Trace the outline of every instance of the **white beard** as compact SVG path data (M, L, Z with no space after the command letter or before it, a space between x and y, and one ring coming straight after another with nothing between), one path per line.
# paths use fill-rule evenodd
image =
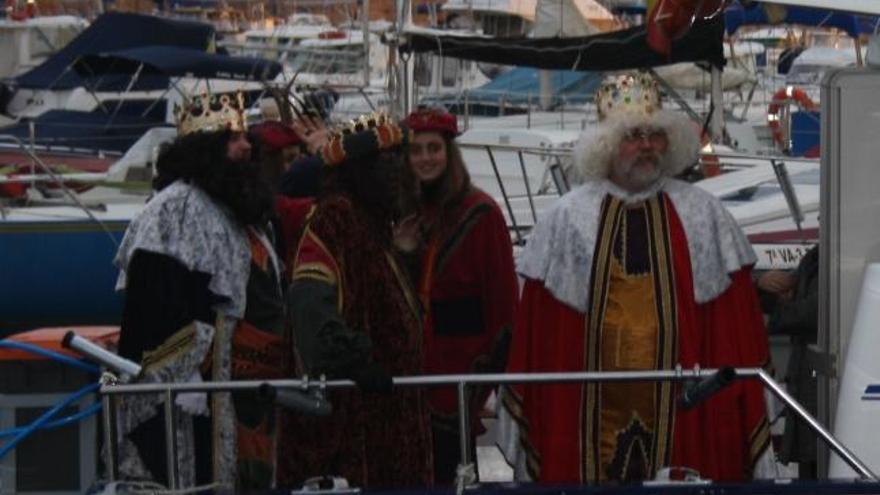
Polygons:
M626 179L630 186L637 190L642 190L647 188L656 182L662 176L661 169L661 158L659 154L653 154L650 156L646 154L641 154L633 157L626 161L618 163L614 167L614 171L618 176ZM651 160L654 164L653 168L647 169L640 167L634 171L633 168L638 160Z

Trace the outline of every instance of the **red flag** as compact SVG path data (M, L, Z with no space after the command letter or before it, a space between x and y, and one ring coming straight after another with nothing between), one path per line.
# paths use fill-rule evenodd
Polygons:
M685 34L696 20L708 18L718 14L726 4L726 0L649 0L648 4L647 27L647 41L650 48L659 54L670 55L672 42Z

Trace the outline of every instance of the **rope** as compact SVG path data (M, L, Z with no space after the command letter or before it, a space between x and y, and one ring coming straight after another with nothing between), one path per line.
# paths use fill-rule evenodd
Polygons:
M469 463L467 464L459 464L456 470L456 477L455 481L456 489L456 495L461 495L466 487L475 484L477 481L477 477L475 463Z
M51 351L35 345L21 342L17 342L4 339L0 341L0 348L6 348L24 351L51 359L80 369L87 372L96 374L100 372L99 367L79 360L66 355Z
M13 450L19 443L35 431L45 425L56 414L73 403L79 400L84 396L93 392L99 389L101 384L97 382L85 387L71 394L44 413L36 420L22 430L0 448L0 461L7 454Z
M84 410L78 413L44 424L39 428L43 430L47 430L62 427L72 423L77 422L100 411L102 407L100 403L95 403ZM28 427L19 427L0 431L0 438L8 436L16 435L24 431Z

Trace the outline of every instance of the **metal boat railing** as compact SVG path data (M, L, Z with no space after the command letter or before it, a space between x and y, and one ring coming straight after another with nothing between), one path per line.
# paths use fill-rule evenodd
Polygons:
M569 190L570 184L564 165L571 153L571 149L564 146L528 147L500 144L486 144L461 142L457 145L463 150L477 150L485 152L500 193L500 200L508 216L509 226L514 238L514 243L519 245L524 243L523 233L530 229L537 220L539 212L535 199L540 196L560 196ZM496 156L500 153L511 153L516 155L518 168L517 172L525 190L523 194L510 193ZM527 169L526 156L536 156L545 162L541 177L537 184L533 184ZM514 207L514 201L523 200L527 202L530 225L523 225Z
M164 394L166 454L169 484L171 489L178 488L177 467L171 460L176 459L175 394L191 392L231 392L254 391L267 386L304 392L356 387L353 381L347 380L311 380L306 378L286 380L206 382L194 383L159 383L125 384L106 381L101 387L105 446L104 453L108 476L111 481L116 478L116 397L125 394ZM458 396L461 467L472 463L470 456L470 421L468 407L468 389L472 386L553 383L660 381L680 382L713 377L719 369L684 369L679 367L673 370L593 372L528 373L412 376L393 378L394 387L416 387L457 386ZM758 379L766 389L783 402L819 436L833 452L840 456L862 479L874 481L878 479L868 466L838 440L762 368L735 368L736 379ZM460 491L466 482L460 473L456 485Z
M573 187L576 178L570 176L574 150L573 143L558 143L545 146L519 146L512 144L502 144L459 141L458 146L464 151L486 153L478 156L470 155L466 158L471 169L485 163L490 167L498 193L496 199L505 211L514 243L520 245L524 243L524 238L539 217L542 201L546 206L548 200L562 195ZM797 173L807 167L818 167L819 159L809 158L765 155L731 152L702 151L699 156L700 164L710 164L729 171L765 166L769 166L773 173L760 178L761 182L775 181L784 195L788 209L788 213L798 226L804 221L804 213L791 180L791 174ZM527 157L537 157L544 163L540 179L535 181L536 175L528 172ZM516 157L512 160L500 160L499 155ZM510 192L514 186L518 186L521 192ZM742 184L743 189L756 184Z
M35 152L30 148L17 136L5 134L0 134L0 143L7 142L14 144L24 153L29 157L33 165L40 169L44 175L51 179L51 181L58 186L69 199L87 215L89 219L96 223L106 234L118 248L119 243L113 235L105 223L98 219L87 205L78 197L76 193L65 184L65 179L60 175L55 172L37 156Z

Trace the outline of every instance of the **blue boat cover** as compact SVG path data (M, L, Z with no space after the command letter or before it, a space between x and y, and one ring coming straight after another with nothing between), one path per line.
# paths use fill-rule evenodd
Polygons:
M148 130L153 127L164 125L163 119L144 117L121 112L111 120L110 114L100 110L88 112L65 110L50 110L33 119L35 130L35 144L44 146L88 149L124 152ZM29 143L29 120L3 128L1 133L14 135ZM159 105L163 111L165 105Z
M202 23L164 19L152 16L127 13L106 13L97 18L94 22L67 45L38 66L14 79L14 85L20 88L45 89L69 89L85 85L95 90L116 91L125 89L130 80L130 75L97 78L93 80L86 81L70 67L82 55L119 50L148 45L158 45L173 46L205 51L213 43L215 31L212 25ZM133 89L142 90L166 88L168 83L166 76L143 77Z
M467 102L469 106L493 107L534 105L539 102L540 90L540 70L529 67L517 67L502 74L481 87L468 91ZM555 70L551 72L550 81L551 106L555 107L564 104L581 104L589 102L601 83L605 73L593 71L573 71ZM438 104L450 107L464 104L465 96L460 94L437 97L423 100L422 104ZM487 112L477 112L492 114L496 113L483 109Z
M833 27L844 31L850 36L854 38L862 34L873 34L880 24L880 17L837 12L833 10L799 7L773 5L773 9L784 9L785 17L779 18L774 12L773 21L769 17L765 6L761 3L755 3L745 7L736 1L725 10L725 28L728 34L734 34L742 25L794 24L821 27Z
M74 64L74 68L80 76L85 77L112 75L132 75L143 64L142 76L161 75L172 77L188 77L245 80L272 80L283 70L280 63L259 58L237 57L207 53L203 50L170 46L154 45L83 55Z

